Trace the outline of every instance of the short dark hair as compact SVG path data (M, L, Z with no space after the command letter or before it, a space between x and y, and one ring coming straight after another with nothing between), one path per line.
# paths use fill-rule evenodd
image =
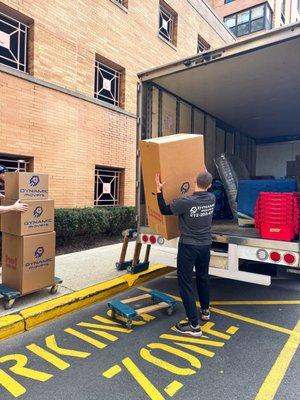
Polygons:
M203 172L201 172L197 175L196 180L197 186L202 189L205 189L209 188L212 183L213 178L211 174L207 171Z

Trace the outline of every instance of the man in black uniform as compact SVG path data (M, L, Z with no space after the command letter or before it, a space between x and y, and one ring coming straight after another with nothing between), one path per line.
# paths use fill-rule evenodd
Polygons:
M160 210L163 215L177 215L179 220L179 225L180 235L178 247L177 264L177 271L179 290L187 316L187 322L178 322L175 327L178 332L198 337L203 335L199 323L199 316L197 310L192 280L194 265L196 272L196 276L197 290L201 306L200 315L201 320L206 321L210 319L209 302L209 279L208 272L210 257L210 250L212 242L211 235L211 228L213 213L215 205L215 195L206 191L211 187L212 181L212 175L208 172L204 172L197 175L195 185L195 190L193 194L186 197L175 199L168 205L166 204L162 193L162 189L165 182L161 183L159 174L156 174L157 198Z

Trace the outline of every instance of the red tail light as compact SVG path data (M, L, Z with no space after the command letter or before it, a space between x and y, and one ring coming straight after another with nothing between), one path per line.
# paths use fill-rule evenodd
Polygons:
M281 260L281 256L280 253L274 251L270 253L270 259L274 262L279 262Z
M149 238L148 235L145 234L143 235L142 236L142 241L146 243L146 241L147 243Z
M286 253L284 256L284 261L288 264L294 264L296 260L295 256L294 255L290 253Z
M154 235L151 235L149 239L151 244L156 244L157 239L156 238Z

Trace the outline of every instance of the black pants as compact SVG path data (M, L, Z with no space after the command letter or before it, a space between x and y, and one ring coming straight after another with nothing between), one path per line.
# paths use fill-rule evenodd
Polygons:
M209 279L208 272L210 257L210 245L206 245L200 246L190 245L179 242L177 260L177 273L180 296L181 296L188 320L195 327L199 322L199 316L197 310L195 297L193 287L193 271L194 265L196 272L196 280L198 296L202 309L209 309Z

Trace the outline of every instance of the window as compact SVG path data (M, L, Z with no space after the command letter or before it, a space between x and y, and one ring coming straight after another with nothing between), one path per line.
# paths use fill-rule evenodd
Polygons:
M159 36L168 42L176 46L177 42L177 17L178 17L177 13L162 0L160 0L159 13Z
M119 107L123 106L123 98L124 92L123 88L124 74L124 69L109 61L105 59L98 57L95 62L95 88L94 97L98 99Z
M198 33L197 48L197 53L200 53L205 51L209 49L210 47L210 46Z
M271 29L272 25L272 14L270 8L267 4L262 4L264 5L257 6L250 9L244 10L236 14L234 14L224 18L224 22L227 27L238 37L246 35L262 30L267 29Z
M19 170L20 172L24 172L29 171L29 167L30 163L29 160L20 159L16 157L4 155L0 154L0 165L6 166L8 170L12 172ZM0 193L4 195L4 188L0 181Z
M95 173L95 185L94 206L111 206L120 205L120 179L122 172L121 170L110 169L96 166Z
M235 0L224 0L224 4L228 4L234 1Z
M0 63L4 64L8 66L24 72L28 71L27 70L27 58L28 36L28 26L9 16L1 12L0 13Z

